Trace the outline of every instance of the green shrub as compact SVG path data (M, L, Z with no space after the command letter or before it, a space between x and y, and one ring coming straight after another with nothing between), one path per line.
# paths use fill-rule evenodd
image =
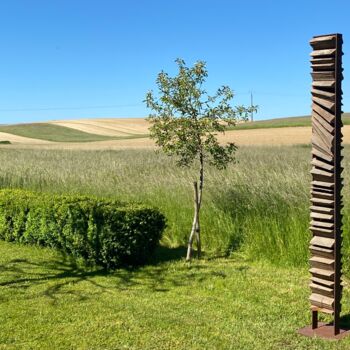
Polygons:
M165 226L165 218L159 211L142 205L128 204L110 200L102 200L94 197L78 196L68 196L38 193L21 190L0 190L0 239L9 241L53 247L76 258L81 258L90 263L95 263L109 269L115 268L122 265L136 265L145 263L158 244Z
M6 140L4 141L0 141L0 144L11 144L11 142Z

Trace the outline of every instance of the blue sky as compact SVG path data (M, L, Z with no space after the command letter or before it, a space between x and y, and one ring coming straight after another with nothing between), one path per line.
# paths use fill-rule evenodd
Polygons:
M339 32L344 35L344 111L350 111L350 80L346 79L350 70L350 27L349 23L350 1L346 0L261 1L197 0L49 0L1 0L0 5L0 123L11 123L62 119L106 117L143 117L149 113L142 102L147 90L154 88L154 83L157 73L163 69L171 73L175 72L174 60L181 56L189 65L200 59L206 61L209 72L207 90L212 91L220 85L227 84L236 91L235 104L249 104L251 90L255 101L260 107L255 119L264 119L282 116L309 114L310 108L309 40L314 35Z

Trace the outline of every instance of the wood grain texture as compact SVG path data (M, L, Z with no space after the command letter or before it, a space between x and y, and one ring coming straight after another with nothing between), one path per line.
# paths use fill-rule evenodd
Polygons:
M341 257L340 253L341 241L341 210L342 206L341 193L342 186L341 173L341 146L342 138L341 129L342 125L341 118L341 83L342 77L341 57L342 53L341 49L342 39L338 34L315 37L309 42L313 49L311 53L311 75L313 80L311 89L312 101L312 155L311 184L310 229L312 236L309 247L311 255L309 262L311 266L311 282L309 286L312 293L310 297L311 309L332 314L334 315L334 328L335 334L339 325L341 286Z

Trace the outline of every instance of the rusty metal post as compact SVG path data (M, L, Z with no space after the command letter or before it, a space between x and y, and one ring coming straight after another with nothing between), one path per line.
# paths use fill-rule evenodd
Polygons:
M318 311L312 311L312 329L317 329L318 327Z

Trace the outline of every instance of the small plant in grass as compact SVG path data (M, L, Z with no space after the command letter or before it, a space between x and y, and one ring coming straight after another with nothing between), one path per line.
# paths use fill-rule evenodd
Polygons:
M146 96L146 104L153 112L148 119L151 123L150 135L166 154L177 157L178 166L191 166L195 161L198 166L198 179L193 182L194 192L194 214L191 232L190 232L186 259L191 260L193 242L196 238L198 257L201 253L200 224L199 216L201 207L204 182L204 171L206 163L212 165L219 169L225 169L228 163L233 161L235 152L237 148L235 144L231 142L224 145L220 144L217 138L217 133L224 133L228 127L235 125L238 119L245 119L251 111L256 111L257 106L252 106L248 108L241 106L232 107L230 103L234 96L233 91L227 86L220 87L213 96L209 95L203 86L208 75L205 62L201 61L196 62L193 67L187 67L183 59L177 59L178 73L175 77L171 77L164 71L160 72L156 81L159 90L157 96L150 90Z

